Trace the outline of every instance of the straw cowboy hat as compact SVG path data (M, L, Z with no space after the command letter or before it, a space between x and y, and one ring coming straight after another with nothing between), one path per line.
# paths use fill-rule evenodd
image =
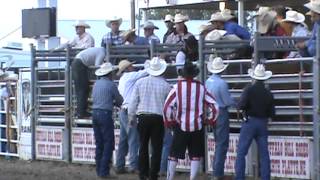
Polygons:
M262 64L258 64L254 69L250 68L249 70L248 68L248 73L251 78L258 80L265 80L269 79L272 75L272 72L270 71L266 71L264 65Z
M149 21L146 22L146 23L142 25L143 27L143 29L160 29L156 26L155 26L153 22Z
M90 28L90 24L89 26L85 21L81 20L77 20L73 26L76 27L81 27Z
M312 11L316 13L320 14L320 1L316 0L310 0L312 1L303 5ZM306 14L310 14L311 13L310 11Z
M199 34L203 34L201 33L212 31L214 28L215 27L211 24L203 24L198 27L199 33Z
M119 76L123 71L134 63L135 62L131 62L126 59L122 60L121 60L118 65L118 70L117 75Z
M120 18L116 16L112 17L112 18L105 21L107 27L111 28L111 23L114 22L118 22L120 26L122 22L122 18Z
M136 30L134 29L129 29L129 30L121 32L120 36L122 37L124 41L126 41L130 35L134 34Z
M185 16L181 14L176 14L174 18L174 23L178 23L185 22L189 20L189 17L187 16Z
M186 78L187 77L192 77L192 78L196 77L199 73L200 72L199 68L190 61L186 61L181 71L181 76Z
M150 60L146 60L145 65L144 63L144 67L148 73L149 74L153 76L158 76L164 73L167 67L167 64L165 60L163 59L158 58L160 57L154 57Z
M115 70L115 69L110 62L105 62L107 63L103 63L100 67L100 68L95 71L95 75L98 76L103 76L108 74L114 70Z
M174 17L172 15L168 14L165 16L164 22L174 22Z
M219 40L228 32L224 30L220 30L214 29L216 30L213 30L206 35L205 40L214 41Z
M301 13L300 13L296 11L290 10L286 12L286 18L281 21L285 22L289 22L302 23L305 21L305 16Z
M207 64L207 67L208 71L214 74L217 74L225 70L228 66L228 64L224 64L222 58L218 57L213 58L215 57L212 55L210 55L209 60Z
M226 21L224 16L223 16L221 12L217 12L212 14L210 19L209 22L218 21L224 21L222 22Z
M230 19L234 18L234 15L231 14L231 10L229 9L225 9L221 11L222 16L224 17L226 21L230 20Z

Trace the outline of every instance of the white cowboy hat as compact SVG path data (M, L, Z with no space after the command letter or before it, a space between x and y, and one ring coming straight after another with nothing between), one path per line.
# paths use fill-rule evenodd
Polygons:
M286 18L281 21L285 22L289 22L302 23L305 21L305 16L301 13L300 13L296 11L290 10L286 12Z
M217 74L223 71L227 68L228 64L224 64L222 58L218 57L215 57L214 59L213 55L210 55L208 63L207 62L207 67L208 71L214 74Z
M165 16L164 22L169 22L167 21L171 22L174 22L174 17L172 15L168 14Z
M226 21L225 17L223 16L221 12L217 12L212 14L210 19L209 22L218 21L224 21L222 22Z
M125 59L123 60L121 60L118 65L118 70L117 75L120 75L123 71L134 63L135 62L130 62L129 60Z
M316 13L320 14L320 1L316 0L310 0L312 1L303 5L312 11ZM308 14L309 13L310 15L310 12L306 13Z
M231 10L229 9L225 9L221 11L222 16L224 17L225 21L227 21L235 17L231 14Z
M212 41L220 40L220 39L228 32L224 30L220 30L214 29L216 30L213 30L206 35L205 40Z
M165 60L163 59L158 58L160 57L154 57L150 60L146 60L145 65L144 63L144 67L148 73L149 74L153 76L158 76L164 73L167 67L167 64Z
M189 17L187 16L185 16L181 14L176 14L174 18L174 23L178 23L185 22L189 20Z
M143 27L143 29L160 29L156 26L155 26L153 22L149 21L146 22L146 23L142 25Z
M85 21L81 20L77 20L74 25L73 23L74 28L75 27L81 27L90 28L90 24L89 26Z
M120 26L122 22L122 18L120 18L116 16L112 17L112 18L105 21L107 27L111 28L111 23L114 22L118 22Z
M260 6L257 12L256 13L255 15L254 13L254 17L259 16L261 16L265 14L270 11L271 11L271 8L269 7L264 6Z
M100 67L100 68L95 71L95 75L98 76L103 76L108 74L114 70L115 70L115 69L110 62L105 62L107 63L103 63Z
M276 14L278 14L274 11L269 11L267 12L266 12L260 15L258 15L258 32L260 32L262 34L266 33L269 29L273 22L274 20L275 22Z
M120 35L123 39L125 41L128 39L129 35L133 34L133 32L134 34L136 30L134 29L129 29L129 30L121 32Z
M266 71L264 65L262 64L258 64L254 69L254 71L252 68L248 69L248 73L251 78L259 80L266 80L270 78L272 76L272 72L270 71Z

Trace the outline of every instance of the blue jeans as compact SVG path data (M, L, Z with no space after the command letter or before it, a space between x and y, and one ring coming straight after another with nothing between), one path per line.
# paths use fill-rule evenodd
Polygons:
M164 138L163 141L163 145L161 158L160 171L161 173L165 173L167 170L168 157L170 153L170 149L172 142L173 138L171 133L172 131L171 129L165 128Z
M217 119L216 126L214 129L215 145L215 152L213 162L213 176L219 177L224 176L224 166L229 144L229 129L230 131L229 124L229 116L228 109L226 108L220 108L219 111L219 115Z
M113 150L114 150L114 123L112 117L112 111L104 110L93 109L93 127L95 139L96 147L96 154L95 158L96 162L96 171L97 175L101 177L109 175L109 163L111 159Z
M268 149L268 137L267 122L268 122L266 118L261 118L249 117L247 122L243 122L240 132L239 145L238 143L237 156L235 166L236 176L236 180L245 180L245 168L246 166L245 157L251 144L254 138L257 143L259 155L261 176L261 180L270 180L270 159Z
M116 167L117 169L121 169L125 167L125 158L128 153L129 153L129 169L132 170L138 170L138 158L139 146L140 146L138 133L136 124L132 127L128 128L128 115L127 110L123 109L122 108L119 115L120 117L120 136L118 149L116 159Z

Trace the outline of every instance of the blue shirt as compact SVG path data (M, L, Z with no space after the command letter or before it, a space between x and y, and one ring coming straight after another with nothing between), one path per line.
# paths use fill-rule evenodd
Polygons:
M250 34L246 29L239 25L234 22L225 22L224 25L224 30L227 31L226 35L229 34L234 34L238 36L240 38L244 40L249 40L250 38Z
M102 47L106 48L106 44L116 45L114 46L122 45L124 43L122 37L120 35L120 30L118 33L114 34L111 33L113 32L108 32L107 34L103 36L101 44L101 48Z
M305 42L307 47L307 52L303 53L302 52L302 56L315 56L316 54L316 38L317 30L320 24L320 21L317 21L316 23L315 21L312 32L310 39Z
M147 38L139 36L136 36L136 37L133 43L135 45L149 45L149 42Z
M226 108L232 105L234 105L234 102L230 95L228 85L219 75L214 74L208 78L205 84L207 89L215 98L215 99L219 106L219 108Z
M106 77L102 77L96 81L93 87L92 94L93 102L92 109L110 110L111 111L113 110L113 106L114 104L119 107L120 107L123 101L123 99L119 92L117 87L116 84Z

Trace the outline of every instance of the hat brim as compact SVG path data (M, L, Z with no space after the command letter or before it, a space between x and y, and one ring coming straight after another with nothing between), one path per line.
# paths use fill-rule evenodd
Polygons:
M265 75L263 76L257 76L254 74L254 70L252 69L248 69L248 73L251 78L258 80L266 80L270 78L271 78L272 74L272 72L270 71L265 71Z
M106 21L106 26L109 28L111 28L111 23L114 22L118 22L119 23L119 27L122 23L122 18L117 19L107 20Z
M108 74L115 70L114 68L106 70L104 69L99 68L101 69L97 69L95 72L95 75L98 76L103 76Z
M122 68L118 68L118 70L116 74L116 75L120 76L118 75L122 75L121 74L124 70L136 62L134 61L132 62L131 62L127 64L123 67Z
M160 61L161 65L161 68L160 69L155 71L155 70L150 69L150 60L147 60L144 65L145 70L146 68L147 73L153 76L159 76L161 75L166 71L167 65L165 61Z
M145 26L147 27L143 27L143 29L159 29L159 27L155 26Z
M313 7L311 2L308 3L303 5L312 11L316 13L320 14L320 9L315 9L317 8Z
M72 25L75 27L79 27L90 28L90 25L86 24L76 24Z
M298 23L302 23L306 20L305 19L304 15L299 13L298 15L298 19L283 19L282 22L291 22Z
M217 74L224 71L228 66L230 64L224 64L222 68L220 69L213 69L212 66L212 62L208 62L207 66L207 70L212 73L215 74Z

